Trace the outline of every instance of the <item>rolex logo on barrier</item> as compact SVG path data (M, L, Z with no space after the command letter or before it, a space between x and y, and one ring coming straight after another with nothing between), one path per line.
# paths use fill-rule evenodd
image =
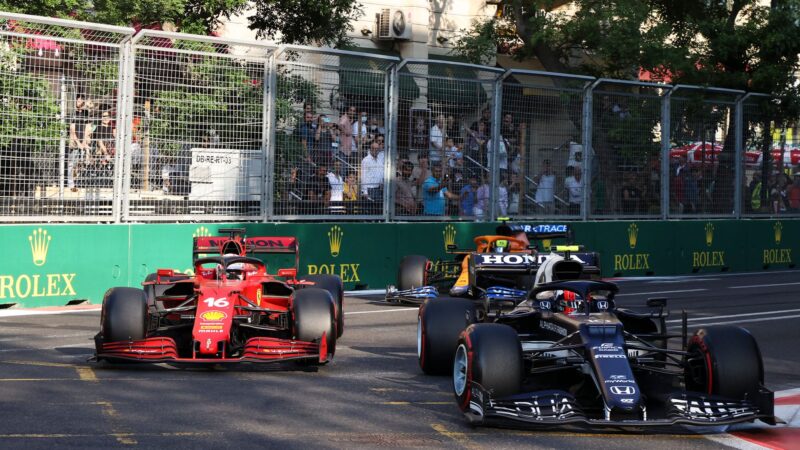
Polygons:
M695 269L709 267L726 267L725 258L726 256L724 251L720 250L707 250L703 251L692 251L692 268ZM707 222L704 227L705 241L707 247L713 247L715 226L712 222Z
M714 226L712 223L708 222L705 226L705 235L706 245L710 247L713 243L714 231Z
M30 245L34 265L38 266L42 266L45 264L51 239L46 230L40 228L33 231L31 235L28 238Z
M448 224L443 231L444 245L445 250L447 250L448 246L455 245L455 240L457 232L455 228L452 224Z
M23 273L19 275L0 275L0 304L5 300L21 299L41 297L65 297L74 298L76 294L73 284L77 273L37 273ZM37 228L28 237L29 245L34 266L40 267L45 265L52 240L52 236L45 229Z
M343 236L344 234L341 228L337 225L332 227L328 233L330 250L331 257L336 257L339 255L342 243Z
M792 248L772 248L763 250L762 264L767 267L771 264L792 264ZM780 246L782 239L782 231L783 227L782 222L778 221L773 225L774 237L775 246Z
M628 240L630 248L633 249L636 247L638 236L639 229L637 223L631 223L628 228Z
M192 236L193 238L198 237L206 237L211 236L211 233L209 229L204 226L199 226L195 231Z
M629 253L625 254L614 254L614 271L617 273L622 273L622 271L641 271L652 272L649 260L650 253ZM637 223L631 223L628 227L626 232L628 244L631 249L635 249L638 243L639 229Z
M551 247L552 243L553 242L549 239L544 239L543 241L542 239L542 244L543 248L545 251L549 251Z

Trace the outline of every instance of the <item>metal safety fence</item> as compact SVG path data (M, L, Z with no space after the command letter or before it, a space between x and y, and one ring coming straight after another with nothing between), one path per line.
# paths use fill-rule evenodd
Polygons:
M643 219L800 216L800 152L795 119L782 117L775 99L768 95L708 87L661 84L472 65L444 57L429 60L401 58L393 54L292 46L273 47L259 42L118 27L0 12L0 222L363 220L378 221L532 219Z

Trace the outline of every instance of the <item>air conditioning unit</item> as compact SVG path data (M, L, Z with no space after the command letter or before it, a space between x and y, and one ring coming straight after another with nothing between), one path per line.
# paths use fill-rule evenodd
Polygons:
M376 15L375 29L373 33L373 38L379 40L406 40L411 39L412 34L412 25L410 21L410 13L402 10L382 9Z

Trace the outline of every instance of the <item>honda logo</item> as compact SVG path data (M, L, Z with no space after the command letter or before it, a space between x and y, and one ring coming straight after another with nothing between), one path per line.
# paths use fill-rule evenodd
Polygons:
M616 395L632 395L636 393L635 387L630 385L624 385L622 386L611 386L610 389L611 392Z
M608 306L608 302L604 300L599 300L601 301L597 301L596 303L598 310L607 310L609 305Z

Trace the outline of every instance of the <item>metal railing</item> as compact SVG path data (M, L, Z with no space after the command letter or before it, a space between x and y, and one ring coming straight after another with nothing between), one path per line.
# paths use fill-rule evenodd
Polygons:
M261 42L143 30L0 12L0 222L363 220L376 221L530 219L581 219L800 216L800 147L792 120L778 118L772 96L710 87L660 84L524 70L507 70L440 59L401 59L395 55L295 46L272 47Z

